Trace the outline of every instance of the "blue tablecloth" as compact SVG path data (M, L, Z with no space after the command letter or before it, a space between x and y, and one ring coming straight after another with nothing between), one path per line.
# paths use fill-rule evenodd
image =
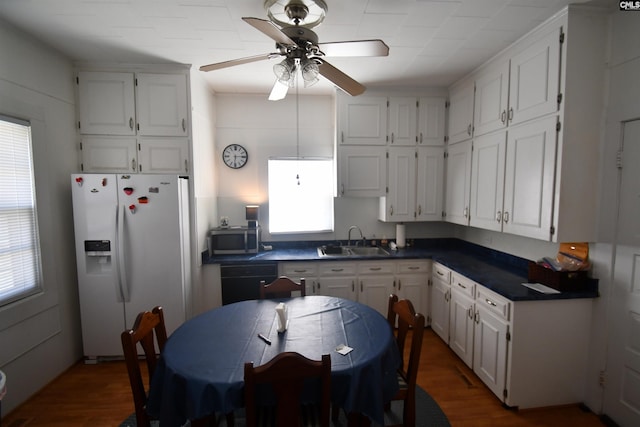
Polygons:
M253 300L227 305L202 314L186 322L169 337L152 380L148 404L148 413L159 417L161 426L179 426L188 419L198 419L214 412L225 413L243 407L244 363L252 361L256 367L267 362L280 352L294 351L318 361L322 354L330 354L332 362L332 401L348 411L360 413L379 423L383 423L383 406L398 390L396 371L400 363L400 356L391 330L385 318L373 309L359 303L339 298L319 296L308 296L284 300L288 308L289 326L286 332L278 335L275 308L279 300ZM334 350L342 343L354 348L349 354L343 356ZM261 332L273 342L269 346L257 336Z

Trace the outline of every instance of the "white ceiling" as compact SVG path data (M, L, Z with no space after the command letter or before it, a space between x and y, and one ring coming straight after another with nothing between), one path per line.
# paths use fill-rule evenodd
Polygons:
M332 58L328 61L367 87L392 86L436 87L449 85L491 57L569 3L581 3L586 0L326 0L328 11L325 21L314 29L322 42L379 38L390 46L389 57ZM271 39L240 19L246 16L267 19L262 0L0 0L0 17L49 44L77 62L107 62L136 64L157 63L173 63L192 64L197 67L211 63L272 52L276 46ZM269 93L274 81L272 67L278 60L274 59L206 73L207 80L216 92ZM325 78L320 83L300 93L330 93L333 87Z

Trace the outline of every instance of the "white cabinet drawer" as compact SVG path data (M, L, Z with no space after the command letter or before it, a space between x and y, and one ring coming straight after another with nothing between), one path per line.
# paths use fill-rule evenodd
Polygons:
M469 296L470 298L474 298L475 294L476 283L464 276L454 271L451 275L451 283L452 289L456 289L457 291Z
M280 274L282 275L294 277L310 277L317 276L318 268L316 264L312 263L299 263L287 263L281 264L280 270Z
M349 262L327 263L321 262L318 269L320 277L329 276L349 276L356 275L357 271L357 264L353 262Z
M476 304L483 307L498 316L508 321L509 319L510 305L510 301L482 286L478 285L476 289Z
M433 277L445 282L446 284L450 283L451 274L451 270L436 262L437 263L433 263L432 270L432 275Z
M402 261L398 262L397 267L397 273L402 274L427 274L431 272L431 267L429 261L423 261L413 260L411 261Z
M362 262L358 264L358 272L360 275L369 274L395 274L395 264L393 261L385 262L381 262L373 261L371 262Z

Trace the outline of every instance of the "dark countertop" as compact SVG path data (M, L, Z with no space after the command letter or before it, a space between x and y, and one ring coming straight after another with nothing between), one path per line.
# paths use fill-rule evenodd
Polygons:
M432 259L497 293L513 301L548 300L583 298L595 298L599 296L597 279L589 279L587 289L582 291L562 292L558 294L544 294L521 285L527 282L528 268L528 260L456 239L417 239L414 246L390 252L390 256L318 256L317 247L328 242L281 242L272 244L273 249L256 254L238 255L228 255L209 257L207 252L202 254L203 264L220 264L231 265L236 264L299 261L318 261L323 262L377 260Z

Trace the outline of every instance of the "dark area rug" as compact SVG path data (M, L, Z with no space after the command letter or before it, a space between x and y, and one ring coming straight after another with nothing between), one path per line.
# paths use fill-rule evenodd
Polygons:
M417 420L416 425L420 427L450 427L449 421L435 400L425 391L421 387L416 387L416 416ZM385 425L402 424L402 418L403 402L393 402L391 406L391 411L387 412L385 416ZM242 411L235 412L235 427L242 427L246 426ZM136 427L135 414L131 414L119 427ZM341 413L340 418L337 423L332 424L337 427L347 427L347 421L344 413ZM226 427L226 421L224 416L220 416L217 425L220 427ZM379 426L374 423L373 426Z

